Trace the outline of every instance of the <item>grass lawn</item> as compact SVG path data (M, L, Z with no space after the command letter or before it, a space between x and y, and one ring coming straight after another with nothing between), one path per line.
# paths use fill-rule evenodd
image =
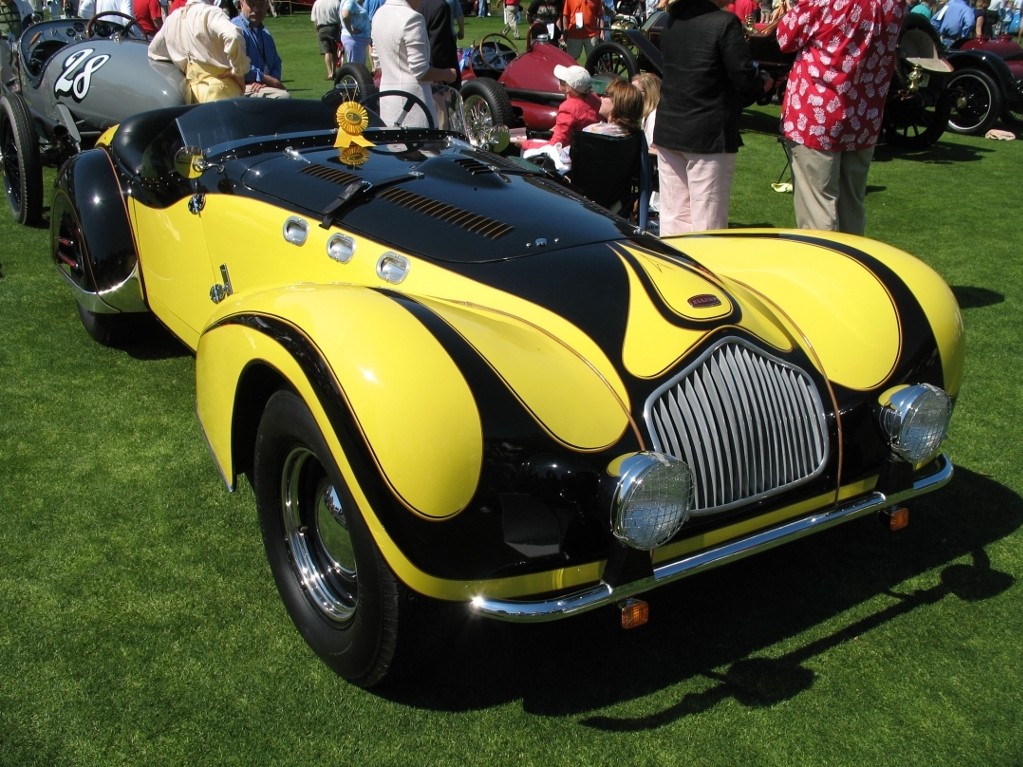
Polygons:
M948 448L959 471L949 487L914 502L911 527L895 535L866 519L651 593L651 624L634 632L622 633L609 609L545 626L471 624L437 663L403 689L371 694L346 684L315 659L292 626L277 596L263 555L251 489L227 494L204 445L193 411L194 360L170 339L120 352L95 345L80 327L73 301L49 262L47 230L20 228L0 208L0 659L0 767L78 767L244 765L600 766L604 765L909 766L1011 767L1023 764L1023 388L1023 264L1017 196L1023 177L1023 144L948 135L924 153L898 154L879 147L870 178L867 234L917 254L946 277L963 307L969 346L966 377ZM777 107L747 111L731 210L732 226L793 226L792 196L772 191L785 162L776 138ZM267 20L285 58L285 81L297 97L319 97L325 72L307 12ZM501 29L502 19L468 20L467 40Z

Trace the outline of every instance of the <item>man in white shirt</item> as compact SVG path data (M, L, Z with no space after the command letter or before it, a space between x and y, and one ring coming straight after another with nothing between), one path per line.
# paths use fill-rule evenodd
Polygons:
M241 96L245 90L244 77L251 65L245 50L245 42L241 29L233 24L225 12L212 4L212 0L188 0L184 6L170 14L150 43L148 51L149 58L173 61L184 74L188 85L185 103L199 103Z

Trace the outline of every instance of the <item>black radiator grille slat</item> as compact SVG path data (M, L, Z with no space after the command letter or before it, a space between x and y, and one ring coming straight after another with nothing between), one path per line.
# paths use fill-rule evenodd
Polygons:
M652 394L643 413L653 448L684 460L694 472L694 515L711 514L774 495L821 474L830 449L824 408L811 378L803 371L735 338L718 343L680 374Z

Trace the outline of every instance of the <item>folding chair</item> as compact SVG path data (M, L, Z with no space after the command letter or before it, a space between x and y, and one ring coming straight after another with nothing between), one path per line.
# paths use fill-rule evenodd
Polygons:
M629 218L634 204L638 202L637 223L644 230L648 223L651 182L651 166L647 144L642 130L627 136L612 136L582 131L573 134L570 152L571 168L568 174L568 182L571 187L599 205Z

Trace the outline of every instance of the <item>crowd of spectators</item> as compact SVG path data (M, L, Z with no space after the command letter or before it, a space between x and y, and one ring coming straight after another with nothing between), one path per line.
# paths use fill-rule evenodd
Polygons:
M647 74L611 83L601 95L593 92L592 78L584 66L558 66L553 70L563 96L551 137L520 142L524 154L553 154L564 167L575 131L620 135L643 131L658 170L661 235L726 227L731 186L741 140L738 123L741 110L774 86L752 61L744 36L756 27L774 29L780 49L795 56L781 103L781 134L792 163L795 214L798 227L863 233L866 226L864 207L867 178L895 65L895 50L904 14L918 14L929 20L945 46L975 36L1018 33L1022 0L711 0L646 0L644 11L664 10L668 16L661 35L662 77ZM50 12L87 16L110 11L133 20L150 40L149 56L175 63L186 77L188 102L200 102L237 96L289 98L282 76L283 62L263 19L275 10L271 0L76 0L0 0L0 32L16 34L29 16L46 2ZM458 43L466 33L461 0L314 0L310 14L329 81L341 59L381 70L381 89L410 90L434 111L433 83L459 84ZM605 37L610 0L530 0L525 17L579 62ZM502 0L506 33L518 35L521 0ZM477 0L472 9L479 16L490 15L488 0Z

